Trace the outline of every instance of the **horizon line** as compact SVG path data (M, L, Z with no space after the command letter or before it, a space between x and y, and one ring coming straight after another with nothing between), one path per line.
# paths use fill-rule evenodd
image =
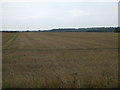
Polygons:
M55 28L43 29L29 29L31 28L27 29L0 29L0 31L37 31L35 30L39 31L38 30L42 31L56 29L70 29L74 28L74 29L87 28L115 28L120 26L92 26L90 27L59 27Z

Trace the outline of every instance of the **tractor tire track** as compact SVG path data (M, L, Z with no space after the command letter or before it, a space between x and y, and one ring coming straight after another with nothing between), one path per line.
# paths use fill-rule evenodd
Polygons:
M18 35L18 33L15 33L8 41L5 45L5 47L3 48L9 49L16 39Z

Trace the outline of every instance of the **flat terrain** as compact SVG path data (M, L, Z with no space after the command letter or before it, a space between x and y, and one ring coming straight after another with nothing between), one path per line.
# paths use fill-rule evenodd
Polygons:
M118 67L118 34L116 33L106 33L84 32L22 32L20 33L3 33L2 36L3 55L2 59L3 69L3 88L10 88L14 87L21 88L41 88L41 87L45 88L50 87L48 88L59 87L68 87L66 88L77 87L83 88L92 87L117 87L118 73L117 75Z

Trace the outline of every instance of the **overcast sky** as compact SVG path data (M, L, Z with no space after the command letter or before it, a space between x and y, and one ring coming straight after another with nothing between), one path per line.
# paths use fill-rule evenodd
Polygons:
M38 29L42 30L43 29L60 28L64 28L77 27L75 28L83 27L106 26L117 26L118 24L118 3L116 2L37 2L39 3L35 2L15 2L11 2L7 3L3 3L2 6L2 28L8 30L24 30L29 29L33 30L34 29Z

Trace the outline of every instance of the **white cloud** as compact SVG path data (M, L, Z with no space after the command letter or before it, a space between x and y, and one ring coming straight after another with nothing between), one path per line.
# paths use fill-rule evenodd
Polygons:
M120 0L0 0L3 2L118 2Z
M91 14L87 12L82 10L70 10L68 11L71 15L76 16L82 16L89 15Z
M51 16L45 15L37 15L39 16L35 15L37 16L33 15L35 16L29 16L26 18L31 19L36 19L45 18L49 18Z

